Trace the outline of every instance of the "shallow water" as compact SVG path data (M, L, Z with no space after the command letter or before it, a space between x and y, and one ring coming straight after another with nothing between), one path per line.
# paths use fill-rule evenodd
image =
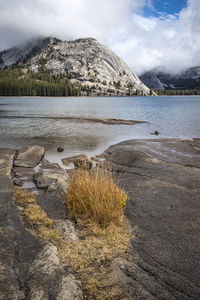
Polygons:
M200 137L200 97L119 97L81 98L77 97L59 98L0 98L0 147L12 147L17 148L23 146L36 144L44 146L47 152L47 158L51 157L51 161L55 161L59 158L84 153L95 154L103 152L107 146L123 140L146 138L146 139L155 138L151 133L157 130L161 132L158 138L185 138ZM108 125L96 123L81 122L64 119L70 116L80 117L109 118L117 118L149 121L151 123L133 125L129 126L123 125ZM56 149L60 146L66 150L62 153L57 153Z

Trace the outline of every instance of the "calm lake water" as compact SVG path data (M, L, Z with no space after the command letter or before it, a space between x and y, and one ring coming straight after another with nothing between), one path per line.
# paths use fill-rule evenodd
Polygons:
M161 133L158 138L185 138L200 137L200 97L125 97L77 98L72 97L64 98L0 98L0 147L9 147L18 148L22 146L36 144L44 146L47 152L47 157L51 156L51 160L54 161L58 158L84 153L95 154L103 152L110 145L128 139L157 138L150 134L158 129ZM151 122L146 124L139 124L131 126L119 125L107 125L95 123L83 123L72 120L63 119L68 116L83 117L119 118L124 119L144 120ZM65 153L58 154L56 150L59 146L64 147Z

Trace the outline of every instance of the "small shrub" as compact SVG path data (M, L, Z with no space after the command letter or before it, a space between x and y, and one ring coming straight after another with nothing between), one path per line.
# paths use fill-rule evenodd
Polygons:
M70 180L67 192L66 201L67 206L69 214L72 218L89 220L98 224L105 228L110 222L114 222L116 224L120 224L123 218L123 212L122 207L124 207L128 198L126 192L118 187L114 181L111 174L105 171L97 170L89 172L85 170L77 170Z

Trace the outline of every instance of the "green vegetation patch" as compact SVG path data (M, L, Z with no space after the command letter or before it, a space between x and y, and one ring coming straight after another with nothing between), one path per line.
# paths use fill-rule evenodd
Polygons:
M44 65L41 65L38 70L38 72L33 72L28 69L26 74L20 67L12 69L6 69L0 71L0 96L77 96L81 94L80 88L80 84L72 84L68 78L66 74L59 74L55 75L50 73L49 69L46 69Z

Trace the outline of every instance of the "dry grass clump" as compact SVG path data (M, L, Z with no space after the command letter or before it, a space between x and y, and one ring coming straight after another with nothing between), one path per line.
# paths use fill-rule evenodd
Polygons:
M121 224L123 216L123 212L122 208L125 206L128 199L126 192L117 186L112 177L111 172L106 172L105 170L101 170L97 169L90 172L86 170L78 169L74 174L71 179L67 190L66 201L67 206L70 217L77 219L81 218L99 224L104 227L108 226L109 222L114 222L116 224Z
M111 263L116 258L123 257L128 258L127 250L130 240L130 236L127 232L126 224L123 213L123 208L126 204L128 197L125 191L117 186L113 178L111 173L105 170L97 169L90 171L78 169L71 178L69 184L66 196L66 203L69 215L77 221L77 232L80 240L68 244L60 249L60 253L63 262L67 263L80 274L87 299L117 299L121 296L124 299L129 299L124 295L120 295L121 291L113 279Z
M70 216L76 219L76 231L79 238L78 240L70 242L64 240L58 231L53 228L53 222L46 214L36 203L36 199L32 196L20 191L16 191L16 198L19 204L22 201L24 209L22 213L29 225L33 228L34 232L42 238L51 242L58 247L61 260L64 264L69 266L79 274L82 283L84 296L88 300L97 299L101 300L110 299L129 299L121 290L115 281L112 275L112 263L115 258L123 257L129 259L127 251L130 239L127 229L126 222L123 213L123 209L128 198L127 194L117 186L110 173L101 170L89 171L80 169L76 171L70 180L66 198L66 202Z

